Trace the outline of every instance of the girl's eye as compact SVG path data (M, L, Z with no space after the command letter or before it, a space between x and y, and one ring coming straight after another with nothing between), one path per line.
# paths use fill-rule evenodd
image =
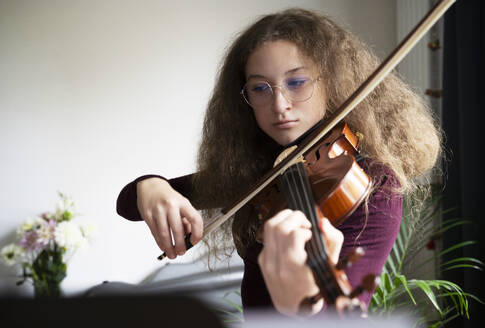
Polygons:
M258 84L251 85L249 89L252 92L258 93L261 92L265 92L270 86L268 84L264 83L256 83Z
M309 79L305 78L299 78L297 79L290 79L286 81L286 85L289 90L294 90L298 89L302 87L307 83Z

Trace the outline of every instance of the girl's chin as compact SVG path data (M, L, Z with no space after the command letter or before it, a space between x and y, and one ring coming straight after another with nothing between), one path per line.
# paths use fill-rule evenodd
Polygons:
M284 146L290 144L295 141L298 137L297 135L292 135L288 134L286 135L282 135L278 136L275 138L273 138L279 145Z

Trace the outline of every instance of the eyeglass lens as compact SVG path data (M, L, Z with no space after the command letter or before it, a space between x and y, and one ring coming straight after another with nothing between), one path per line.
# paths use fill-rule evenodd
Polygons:
M279 86L277 85L271 86L267 81L251 81L246 84L243 89L243 95L246 101L253 107L263 106L269 104L272 100L275 88L280 88L286 98L291 101L299 102L307 100L312 96L315 81L307 77L300 77L296 78L291 78L284 81L283 85Z

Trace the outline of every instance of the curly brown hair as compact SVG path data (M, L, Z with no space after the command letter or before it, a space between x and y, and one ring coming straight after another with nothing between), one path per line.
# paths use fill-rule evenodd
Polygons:
M368 47L349 31L333 22L329 17L302 9L290 9L262 17L240 34L228 50L221 66L212 96L208 104L203 127L203 133L198 155L198 171L194 183L199 204L226 206L249 187L272 167L279 146L258 127L251 109L241 97L240 91L245 82L245 67L250 54L263 43L279 40L289 41L295 44L302 54L314 62L324 80L329 82L324 86L328 101L325 116L331 115L360 85L378 66L379 60ZM411 192L416 186L415 179L433 167L439 155L441 147L441 136L429 109L424 103L394 72L388 76L345 120L352 130L361 132L364 136L361 148L364 155L372 159L370 174L375 179L380 179L372 169L373 165L385 165L393 171L401 186L401 192ZM225 223L219 235L211 238L218 245L229 242L231 229L238 252L243 255L246 247L254 241L258 222L250 206L246 206L235 215L234 221ZM208 210L206 215L211 215L213 211Z

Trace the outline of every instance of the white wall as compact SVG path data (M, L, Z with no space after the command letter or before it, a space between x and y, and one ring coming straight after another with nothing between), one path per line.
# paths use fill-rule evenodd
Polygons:
M136 283L161 266L155 259L159 252L145 224L128 222L116 215L115 208L116 198L121 188L134 178L145 173L158 173L170 177L192 172L204 108L210 94L218 64L226 46L238 31L262 14L297 5L306 8L324 11L343 22L372 45L380 56L388 54L395 45L395 2L386 0L255 1L175 1L135 0L131 1L67 0L0 0L0 180L2 184L0 195L0 247L12 241L16 227L26 218L54 208L58 190L72 195L84 219L96 222L100 231L93 245L84 252L76 254L71 260L63 288L67 294L80 292L105 280L115 280ZM30 294L30 287L15 287L15 271L0 264L0 295L7 292Z

